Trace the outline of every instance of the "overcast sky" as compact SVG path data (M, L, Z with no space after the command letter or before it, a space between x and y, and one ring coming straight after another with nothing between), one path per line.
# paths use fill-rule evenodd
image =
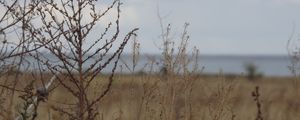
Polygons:
M295 26L296 30L294 39L300 38L300 14L300 0L123 0L122 16L123 22L125 28L136 27L140 27L139 35L139 39L141 43L143 53L157 53L160 51L156 48L161 42L159 39L160 29L159 20L157 16L158 11L157 8L159 8L161 16L165 16L163 20L165 24L171 23L174 31L174 35L179 35L185 22L189 22L190 26L188 30L191 37L190 47L195 46L199 48L202 54L274 54L287 54L286 47L287 42L293 30L293 26Z

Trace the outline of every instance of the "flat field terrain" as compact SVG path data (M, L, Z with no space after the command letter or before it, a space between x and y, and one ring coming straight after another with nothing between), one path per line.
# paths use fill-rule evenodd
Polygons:
M105 97L98 106L99 112L97 119L100 120L254 120L261 116L265 120L300 120L300 89L297 84L297 79L288 77L265 77L250 81L244 77L219 75L221 76L194 75L186 76L150 75L142 74L140 75L116 75L110 92ZM52 107L59 106L65 109L72 109L75 105L73 104L76 99L65 89L58 85L50 94L47 101L41 103L37 109L38 119L43 120L49 119L54 120L62 120L66 117ZM98 77L96 82L92 83L92 88L88 90L90 99L95 95L100 94L106 86L108 76L104 75ZM15 116L23 102L18 96L22 94L17 92L14 102ZM19 83L18 88L22 88L27 81L24 80ZM28 75L24 75L22 78L33 79ZM254 92L258 88L259 97ZM4 101L4 106L7 106Z

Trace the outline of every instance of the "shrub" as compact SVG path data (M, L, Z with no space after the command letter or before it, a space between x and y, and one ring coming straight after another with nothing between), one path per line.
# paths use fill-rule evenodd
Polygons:
M262 73L258 71L258 67L254 64L253 63L249 63L245 65L246 75L247 79L250 80L257 80L255 79L260 78L264 75Z

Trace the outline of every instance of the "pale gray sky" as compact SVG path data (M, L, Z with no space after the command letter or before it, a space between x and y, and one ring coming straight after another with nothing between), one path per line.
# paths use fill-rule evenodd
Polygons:
M139 38L142 45L142 53L158 53L159 51L155 45L161 43L158 38L160 31L159 21L157 15L157 6L159 6L161 16L166 16L163 23L171 23L175 33L179 34L185 22L189 22L190 24L189 31L191 38L190 46L197 46L202 54L287 54L286 45L288 39L292 32L293 26L296 26L296 34L294 38L300 38L299 36L300 32L300 0L123 0L124 4L122 10L123 27L127 28L132 27L140 27ZM298 27L299 31L297 32Z
M200 54L274 54L287 54L286 45L289 38L295 26L296 30L294 37L295 40L300 38L300 0L123 0L123 3L121 17L121 24L123 35L131 29L138 26L140 29L138 33L141 44L141 53L161 53L157 47L162 44L159 37L161 29L160 28L159 19L157 15L159 7L160 16L165 16L163 22L167 25L168 23L172 24L173 31L178 37L183 28L185 22L191 23L188 30L191 37L190 44L190 48L195 46L200 49ZM101 9L107 7L108 3L112 2L109 0L98 1L97 7ZM103 19L104 23L97 28L103 28L108 21L113 21L113 15ZM130 52L130 46L124 52Z

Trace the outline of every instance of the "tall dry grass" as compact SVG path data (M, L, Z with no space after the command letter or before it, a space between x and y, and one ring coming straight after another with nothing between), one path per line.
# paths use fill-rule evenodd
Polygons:
M294 78L284 77L264 77L254 81L250 81L244 76L227 76L222 74L209 76L210 75L202 75L200 70L187 68L188 64L197 65L198 58L197 55L198 51L195 49L193 58L187 59L189 55L185 51L187 46L179 47L184 49L178 49L182 53L175 52L176 47L170 47L175 51L171 52L164 51L165 59L158 64L155 63L161 60L150 59L146 67L150 67L144 74L136 74L139 70L138 65L140 45L136 38L132 43L132 49L134 54L132 56L132 63L127 63L123 61L122 69L129 69L133 72L129 74L116 74L115 79L109 92L103 99L99 106L99 115L94 119L101 120L200 120L269 120L299 120L299 90L292 87L294 83L289 81ZM65 109L73 109L68 107L70 103L76 102L74 96L68 92L64 87L58 86L48 97L47 102L41 102L37 109L38 113L36 119L60 120L69 118L58 110L53 109L53 105L61 107ZM97 95L98 91L102 91L108 81L99 81L104 79L108 79L110 75L98 75L95 79L91 84L88 95L90 96ZM155 71L150 68L155 66L163 68L166 67L168 72L162 71ZM24 79L35 79L31 74L22 74ZM22 101L16 101L16 110L21 109L17 106L22 103ZM19 86L16 88L22 88L25 86ZM50 75L44 75L50 78ZM197 61L190 62L197 59Z
M103 109L99 110L100 115L95 119L100 120L122 119L125 120L162 120L166 119L179 120L197 120L201 119L206 120L253 120L257 119L258 113L257 103L253 98L252 93L258 85L259 87L260 116L265 120L295 120L299 119L299 92L294 89L291 82L286 82L287 80L291 80L293 78L264 78L259 81L252 82L243 77L239 77L234 80L227 78L223 76L219 77L218 76L198 77L193 84L191 91L185 90L183 82L180 82L182 76L173 77L176 81L176 89L173 91L167 91L170 89L159 75L126 75L117 75L111 90L99 106ZM38 119L50 118L54 120L67 118L61 114L61 113L51 109L51 105L64 105L71 102L73 100L71 95L62 87L58 87L55 92L50 94L47 102L41 104L38 110L39 112ZM91 95L95 94L105 83L98 82L93 84L93 89L95 92L88 93ZM105 79L110 76L98 76L97 79ZM173 96L172 92L177 93Z
M9 120L21 115L22 119L60 120L69 119L110 120L222 120L296 120L300 119L299 111L300 113L299 90L297 86L297 81L291 82L289 81L295 78L283 77L272 77L252 78L258 80L250 81L245 76L234 76L229 77L222 74L209 76L201 73L202 70L198 63L199 59L199 51L195 48L189 51L189 46L188 23L184 24L183 30L178 38L174 38L171 25L164 26L163 22L160 16L161 25L161 33L160 38L162 43L159 49L161 49L161 59L156 59L153 57L149 56L149 62L145 65L139 65L140 50L143 45L139 43L136 37L132 42L132 63L128 63L120 58L122 62L121 69L125 69L131 72L130 74L114 74L114 80L112 75L98 74L101 70L92 76L93 79L87 83L88 87L84 88L76 86L77 83L84 84L86 82L82 75L71 72L64 75L62 71L57 76L61 80L54 82L51 91L37 102L33 99L37 96L38 86L44 86L44 80L49 80L53 75L49 73L39 71L38 73L23 72L13 69L9 69L0 75L1 92L0 101L0 117ZM57 57L66 62L74 59L69 54L61 51L62 47L61 41L50 41L51 45L47 45L48 41L40 41L42 46L46 45ZM67 39L69 34L73 34L70 36L76 38L81 35L80 30L75 33L67 33L63 32L66 41L75 44L69 49L74 50L75 61L82 63L82 46L84 39L79 39L76 45L73 40ZM105 42L105 47L99 50L104 50L105 55L115 39L114 35L111 42ZM21 55L37 50L38 48L14 53L10 57ZM117 3L118 15L119 16L121 2L116 0L108 10L110 10ZM62 12L62 15L68 16L69 20L81 23L80 19L72 18L66 12ZM120 55L130 37L129 36L116 54ZM100 95L101 100L96 99L97 105L90 105L92 98L99 98ZM26 111L30 105L34 105L33 113ZM119 17L116 21L117 27L116 37L119 31ZM92 11L96 13L93 7L94 5L86 1L86 5L91 5ZM291 72L296 74L297 67L293 66ZM57 27L49 25L47 22L43 24L53 29ZM72 65L68 65L64 68L74 70ZM57 9L55 4L47 3L47 5L52 5L53 9ZM100 37L91 47L94 47L97 42L104 38ZM82 65L79 65L78 72L82 73ZM36 31L31 31L32 33L39 34L43 38L44 36ZM96 63L101 62L103 58L98 58ZM37 11L43 15L42 8ZM55 17L49 10L50 17ZM158 67L162 68L158 71L154 71ZM58 27L58 30L65 29L62 27ZM298 63L296 58L294 66ZM94 25L94 21L91 21L91 25ZM53 63L47 67L53 67ZM136 66L144 66L142 69ZM106 35L105 30L102 36ZM96 16L94 20L99 20ZM111 24L105 29L109 29ZM68 82L65 78L70 78ZM67 2L65 5L72 4ZM105 91L104 95L101 91Z

